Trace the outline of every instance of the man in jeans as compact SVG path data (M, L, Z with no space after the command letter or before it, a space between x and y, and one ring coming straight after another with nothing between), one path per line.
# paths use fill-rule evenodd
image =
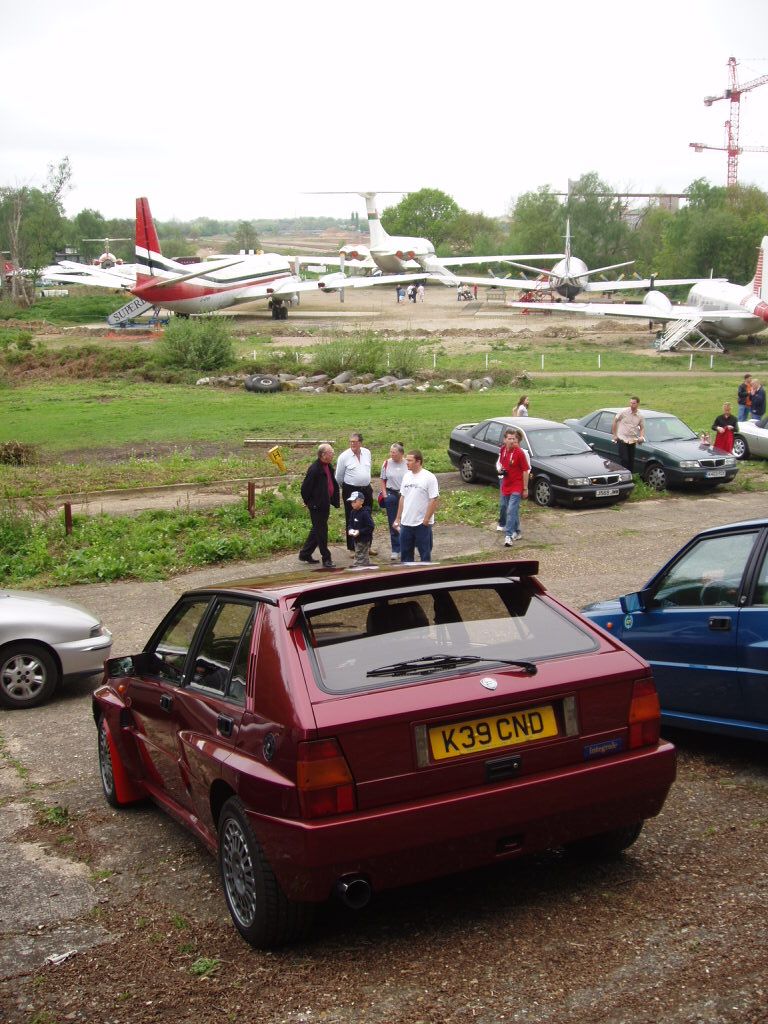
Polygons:
M400 530L400 552L401 562L414 562L414 548L418 550L422 562L430 562L432 547L432 529L434 522L434 513L439 501L439 491L437 479L431 472L423 468L423 456L421 451L415 449L407 453L406 458L407 469L402 479L397 516L392 527Z
M504 546L509 546L521 537L519 513L522 496L527 498L530 464L527 453L520 447L522 436L521 432L513 427L505 431L504 440L496 466L500 479L500 503L499 526L505 530Z
M644 426L644 419L639 410L639 398L634 396L630 398L630 407L622 410L615 416L612 427L612 441L618 444L620 463L632 473L634 472L635 445L645 441Z

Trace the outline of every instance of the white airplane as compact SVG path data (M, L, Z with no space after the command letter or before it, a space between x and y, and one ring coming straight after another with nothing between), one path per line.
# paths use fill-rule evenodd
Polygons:
M288 314L287 301L291 303L300 291L318 290L315 281L301 281L292 271L287 258L272 253L227 257L222 261L182 264L163 256L147 199L136 199L136 257L138 269L135 282L129 289L141 303L141 311L154 307L161 307L183 315L209 312L261 299L267 300L270 304L273 319L286 319ZM135 299L125 307L133 317L140 311ZM121 309L109 318L110 323L121 322Z
M743 336L752 336L765 330L768 325L768 281L763 277L768 268L768 236L764 236L759 247L755 275L745 287L722 280L699 280L691 289L686 304L673 304L664 293L653 290L648 293L642 303L571 303L562 305L557 312L580 314L590 316L611 316L644 319L653 322L689 321L704 332L722 340L731 340ZM512 302L510 306L520 308L540 308L539 304L526 302Z
M456 277L450 268L461 266L507 262L522 259L560 259L564 254L536 254L446 257L437 256L432 242L428 239L408 236L390 236L382 226L376 206L376 192L359 192L366 202L370 239L367 253L382 275L375 278L343 278L343 259L341 260L342 276L330 275L319 283L325 291L343 287L369 287L375 284L390 284L417 280L432 279L450 286L455 286L466 279ZM365 246L346 246L351 251L347 254L351 259L353 251L358 256L365 254Z
M521 278L462 278L462 283L483 285L529 293L533 302L538 297L559 295L571 301L581 292L598 293L678 285L695 284L702 279L635 279L595 282L588 280L595 275L629 266L635 261L629 261L589 270L584 261L572 255L571 248L570 219L566 223L565 256L549 270L520 263L518 257L503 257L499 258L511 265L538 275L536 280Z
M138 268L137 264L129 264L119 263L108 269L95 265L78 263L74 261L62 260L56 264L43 268L40 272L39 278L55 282L72 285L84 285L107 288L114 290L124 289L129 291L135 283Z

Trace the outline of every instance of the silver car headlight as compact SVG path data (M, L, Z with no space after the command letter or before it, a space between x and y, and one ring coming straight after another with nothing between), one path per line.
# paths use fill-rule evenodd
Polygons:
M99 623L91 628L89 634L89 638L94 638L100 636L104 634L104 628L102 623Z
M682 469L695 469L700 467L700 464L698 460L684 460L679 463L679 467Z
M725 458L724 463L727 466L731 466L735 465L737 461L734 457L730 456L729 456Z
M588 486L591 482L590 478L581 477L583 478L571 478L567 480L567 484L569 487Z

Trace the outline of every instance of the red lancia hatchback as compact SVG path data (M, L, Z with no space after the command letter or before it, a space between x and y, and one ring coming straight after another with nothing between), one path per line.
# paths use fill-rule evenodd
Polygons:
M547 594L536 578L536 561L505 561L249 580L188 592L172 608L140 655L108 661L104 684L93 694L101 777L107 801L119 807L149 796L192 831L218 856L225 897L237 929L254 945L271 946L305 935L315 905L335 894L350 906L363 907L374 892L559 846L584 854L615 855L636 840L644 820L660 811L675 775L675 749L659 740L659 704L648 666L640 657Z

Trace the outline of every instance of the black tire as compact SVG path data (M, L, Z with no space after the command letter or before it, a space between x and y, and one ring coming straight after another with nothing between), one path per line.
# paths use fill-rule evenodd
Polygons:
M99 720L98 727L98 755L100 775L103 793L106 800L113 808L120 808L127 805L122 801L117 796L114 779L114 768L112 755L108 740L108 732L103 715Z
M219 844L219 869L226 902L236 928L249 943L258 948L270 948L298 940L306 935L312 923L314 908L312 904L295 902L288 899L280 887L260 845L255 837L240 799L232 797L224 804L218 821Z
M279 308L279 319L283 320L287 320L288 316L288 305L282 304Z
M733 454L738 460L750 459L749 445L743 435L735 434L733 442Z
M474 465L470 459L466 456L461 458L459 465L459 472L462 480L466 483L473 483L477 482L477 473Z
M585 838L565 845L565 849L568 854L579 860L608 860L617 858L636 841L641 833L644 822L640 821L632 825Z
M536 477L533 484L533 491L532 496L535 503L542 507L551 507L554 503L554 492L551 483L546 477Z
M657 491L662 491L667 489L667 475L665 469L660 464L653 462L645 469L644 479L648 486Z
M279 308L276 304L271 304L270 309L271 307L271 319L275 320L279 319Z
M30 708L41 704L50 699L59 684L61 677L59 666L50 652L42 645L32 642L23 641L9 644L0 650L0 706L16 709Z
M275 393L280 391L280 382L278 378L274 376L263 374L257 374L248 377L244 383L245 389L255 393Z

